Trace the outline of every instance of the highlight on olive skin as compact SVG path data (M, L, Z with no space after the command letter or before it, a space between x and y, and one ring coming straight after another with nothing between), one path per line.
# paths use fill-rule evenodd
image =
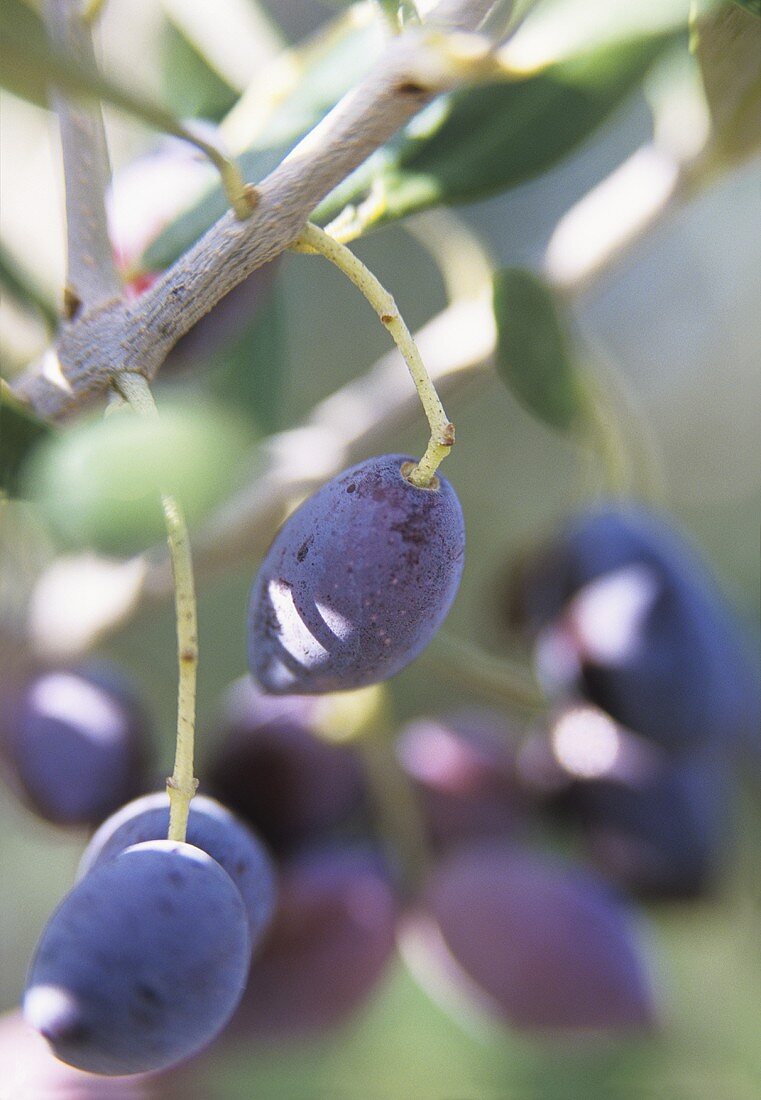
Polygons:
M276 693L316 693L362 687L393 676L418 656L440 628L457 593L464 561L464 522L458 499L448 482L438 475L430 488L418 489L405 478L402 467L415 460L405 455L388 455L366 460L324 485L287 519L271 546L255 580L251 595L249 626L249 659L254 677L265 690Z
M191 845L162 840L137 844L98 866L78 882L54 912L43 933L29 971L23 1005L25 1019L43 1035L61 1060L81 1070L112 1076L167 1068L198 1052L218 1034L229 1019L242 995L251 955L249 926L242 897L229 876L210 856Z
M50 667L34 671L24 680L5 686L0 701L0 762L9 780L34 812L55 824L67 826L93 826L138 792L146 781L149 732L149 720L134 683L119 669L103 661L72 667Z

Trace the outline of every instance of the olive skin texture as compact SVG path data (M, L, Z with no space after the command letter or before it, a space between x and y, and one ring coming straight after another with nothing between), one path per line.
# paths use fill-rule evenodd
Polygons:
M326 484L289 517L273 541L252 588L249 625L249 662L254 677L265 690L274 693L317 693L358 688L392 677L419 655L439 629L456 595L462 573L465 541L463 515L455 493L447 481L437 476L430 488L416 488L402 473L415 460L405 455L386 455L362 462Z
M26 1020L46 1038L58 1058L76 1068L110 1077L167 1068L199 1051L219 1033L234 1011L243 992L251 955L248 921L240 893L226 872L209 856L191 845L163 840L134 845L81 879L55 910L43 933L29 971L23 1007Z
M217 801L204 795L196 795L190 803L186 841L210 856L228 873L240 892L249 920L252 947L256 945L269 926L275 907L277 890L275 866L267 849L258 836L242 821ZM82 878L129 847L146 841L161 840L167 836L169 824L169 799L166 792L155 792L133 800L107 819L92 836L83 854L77 876Z

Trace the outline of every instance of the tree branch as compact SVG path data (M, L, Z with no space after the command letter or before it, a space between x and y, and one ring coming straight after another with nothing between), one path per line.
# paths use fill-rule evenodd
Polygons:
M64 295L64 314L69 321L79 313L121 297L122 285L116 269L108 232L104 198L110 175L109 160L101 110L97 103L76 104L54 90L51 100L59 120L65 183L67 230L67 274ZM94 67L95 60L90 28L84 18L80 0L47 0L45 12L48 31L52 42L76 61Z
M313 209L344 179L438 93L459 84L462 72L445 64L435 29L438 25L435 11L425 29L412 29L391 42L377 65L295 148L257 188L260 202L250 218L240 223L229 210L138 302L105 302L85 311L62 333L46 371L38 364L19 378L13 388L41 418L56 418L70 412L104 389L117 371L133 371L152 379L175 343L230 290L282 251L297 237ZM442 7L442 24L447 30L476 28L492 5L484 0L447 0Z

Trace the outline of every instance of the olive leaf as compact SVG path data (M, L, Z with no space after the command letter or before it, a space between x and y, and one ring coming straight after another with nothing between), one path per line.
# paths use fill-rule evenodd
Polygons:
M496 358L498 374L516 399L530 412L555 429L571 431L581 426L586 415L585 390L577 367L568 323L555 293L541 277L524 269L510 268L496 273L493 286L493 305L498 335Z
M14 398L5 382L0 379L0 494L15 495L19 494L19 474L27 456L36 445L44 438L52 435L51 429L32 415Z

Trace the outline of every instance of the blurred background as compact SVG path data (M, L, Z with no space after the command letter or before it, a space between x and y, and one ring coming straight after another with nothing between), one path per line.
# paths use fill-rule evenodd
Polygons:
M717 889L704 899L640 906L641 920L657 971L661 1026L655 1037L633 1040L550 1040L512 1032L477 1015L451 1016L422 992L399 960L353 1022L318 1040L271 1049L241 1048L202 1061L194 1084L198 1096L300 1098L336 1096L449 1098L643 1096L754 1098L761 1089L761 915L759 775L748 775L735 800L732 835ZM618 259L567 297L583 354L593 363L615 369L652 435L661 464L664 506L708 559L755 652L759 644L761 472L758 352L761 345L759 161L757 153L725 167L666 210ZM459 441L445 468L463 504L469 539L465 575L446 629L496 654L507 650L498 602L511 557L550 531L579 502L581 461L578 447L521 408L495 373L480 374L445 401ZM371 367L388 349L388 337L354 289L323 260L286 254L265 305L270 377L264 402L235 368L215 392L221 408L233 413L244 440L298 426L316 403ZM654 137L653 103L667 104L670 131L689 135L701 116L695 75L682 38L588 138L545 172L493 196L456 207L456 215L483 243L497 265L558 270L558 225L577 203ZM6 91L1 92L0 235L4 245L49 302L60 302L65 263L63 188L55 117ZM0 791L0 858L5 886L0 903L0 1010L17 1005L29 957L49 913L71 883L86 837L41 823L2 787ZM103 69L121 82L192 115L192 87L181 87L177 6L148 0L111 0L101 18L98 50ZM244 672L247 594L261 549L255 548L200 588L199 728L201 757L226 685ZM148 604L97 648L133 673L159 730L156 776L171 769L176 681L173 616L168 601ZM404 222L380 228L352 246L392 293L413 332L447 305L447 290L436 260ZM2 613L17 624L37 575L60 551L56 538L32 504L6 503L0 532ZM397 721L478 700L420 659L392 681ZM264 51L302 39L335 15L338 4L271 1L251 8L261 22ZM44 326L4 294L0 316L4 376L10 377L45 346ZM158 136L109 107L105 111L115 178L137 157L156 148ZM156 385L158 402L180 394L198 410L198 381L181 374ZM383 450L419 452L426 441L423 420L383 441ZM632 190L632 202L647 202L647 175ZM686 22L688 3L669 7ZM577 8L600 8L596 0L577 0ZM399 387L410 385L400 362Z

